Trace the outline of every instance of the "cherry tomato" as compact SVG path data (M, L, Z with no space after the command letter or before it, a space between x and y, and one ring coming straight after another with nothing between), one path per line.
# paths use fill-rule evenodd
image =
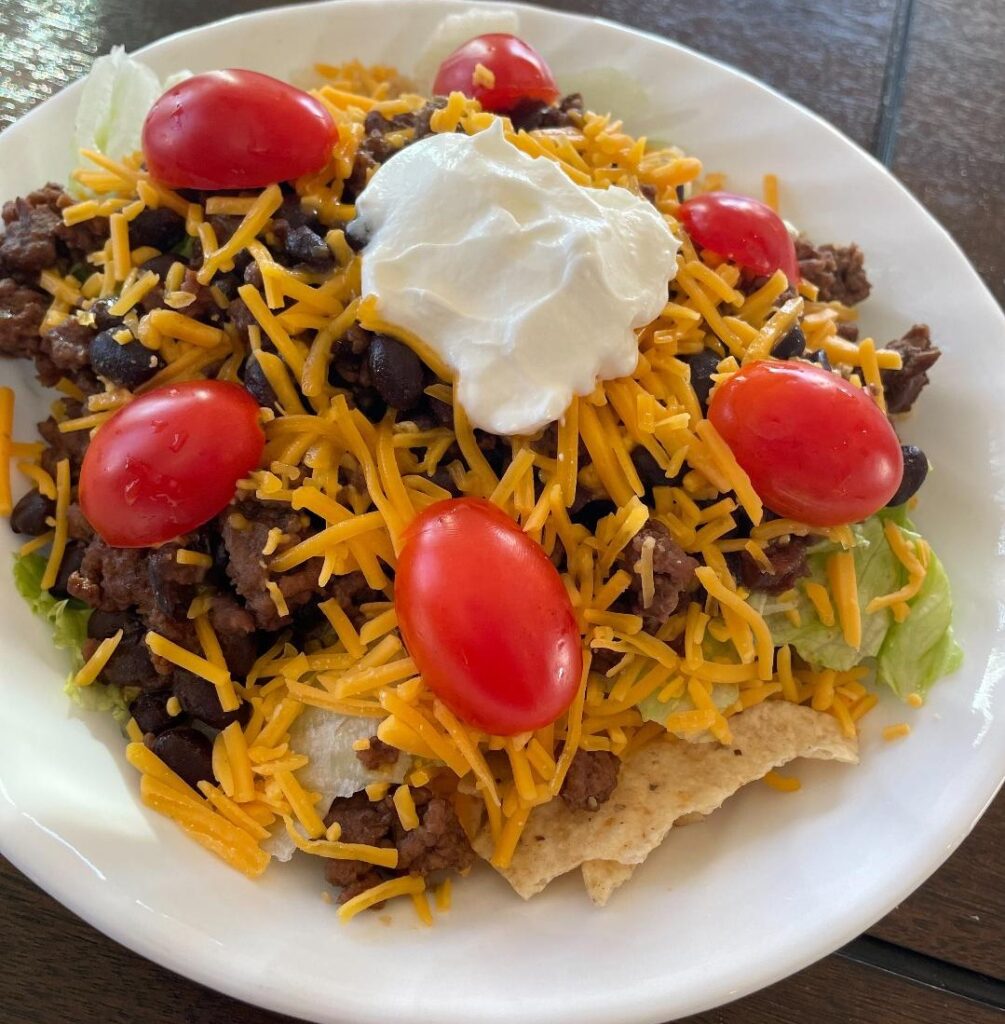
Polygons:
M459 718L478 729L497 735L510 735L544 726L553 721L569 706L577 690L582 669L581 639L571 604L557 571L543 550L497 507L482 499L462 498L439 502L426 509L408 528L395 577L395 600L400 629L408 649L426 683Z
M158 544L197 528L224 509L233 497L237 481L258 465L265 443L257 403L242 387L222 381L193 381L158 388L128 403L101 427L87 449L80 474L79 497L84 516L108 544L119 547L140 547Z
M185 79L164 93L152 106L143 126L142 147L151 176L171 187L212 190L257 188L296 178L323 168L339 135L335 123L323 105L308 93L269 76L246 70L232 69L209 72Z
M434 94L443 95L458 91L479 101L483 109L496 113L508 113L524 101L554 102L560 94L551 71L541 56L529 44L511 34L489 33L469 40L447 57L440 66L433 87ZM476 67L480 64L494 75L494 85L475 82Z
M801 280L794 244L782 219L767 205L753 198L722 192L709 192L694 197L680 205L680 219L689 235L698 245L732 261L759 276L772 274L780 268L794 288Z
M750 478L755 491L773 512L811 525L830 526L860 521L882 508L896 492L903 474L903 458L898 438L885 415L864 390L857 388L836 374L806 363L763 361L745 365L715 391L707 415Z

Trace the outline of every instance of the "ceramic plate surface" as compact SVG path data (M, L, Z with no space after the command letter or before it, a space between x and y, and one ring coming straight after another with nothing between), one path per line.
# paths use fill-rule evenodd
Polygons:
M193 979L251 1002L318 1022L467 1024L512 1021L588 1024L662 1021L730 1000L806 966L861 932L926 879L961 841L994 794L1005 772L1005 637L1003 536L1005 319L949 236L881 166L812 114L732 69L664 40L598 21L521 7L521 33L545 55L565 89L582 88L593 109L617 104L631 131L673 141L729 176L735 190L757 193L763 172L780 174L784 214L817 241L857 241L865 250L874 290L862 313L865 329L881 340L899 336L914 322L928 322L945 354L904 436L922 446L935 466L916 517L951 574L966 663L956 677L940 683L920 713L887 699L866 724L860 768L800 764L801 792L785 795L756 784L704 824L676 831L602 912L589 905L577 875L525 905L487 868L455 887L454 909L428 931L404 905L387 926L373 913L343 928L322 898L322 869L314 859L277 868L253 884L206 854L170 822L144 810L113 723L73 712L61 690L67 664L5 578L0 583L0 695L4 741L0 746L0 848L13 862L68 907L123 944ZM358 58L411 68L435 23L465 4L405 1L347 2L260 12L164 39L141 53L159 73L241 65L287 78L317 62ZM79 86L73 86L0 135L0 198L11 197L65 174ZM2 362L0 382L18 387L17 437L28 438L47 404L22 364ZM889 745L878 737L883 724L907 719L913 727L909 740ZM3 528L0 555L6 566L15 544Z

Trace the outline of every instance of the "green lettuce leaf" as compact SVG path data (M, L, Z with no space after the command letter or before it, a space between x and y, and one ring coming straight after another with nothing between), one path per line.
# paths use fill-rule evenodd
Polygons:
M794 625L782 609L790 606L778 601L777 596L760 592L751 595L749 603L764 616L776 645L790 644L803 659L813 665L845 671L866 658L877 656L893 619L888 609L862 617L862 641L860 649L856 650L844 641L839 623L829 627L821 623L801 584L812 580L826 586L826 561L838 548L836 544L824 543L814 547L808 556L810 575L796 587L798 598L796 605L801 621L799 626ZM853 549L860 606L863 610L872 598L896 590L903 583L903 568L887 544L883 531L883 518L875 516L853 527L857 543Z
M902 698L915 691L924 694L936 680L957 670L963 661L963 652L952 631L952 597L948 577L941 563L933 554L920 592L911 603L911 614L901 623L893 623L889 629L879 652L876 665L877 677Z
M696 706L687 694L664 701L658 700L658 692L639 702L638 708L644 720L658 722L663 725L669 715L694 710ZM731 644L722 643L707 634L702 644L703 657L708 661L724 660L731 663L736 661L735 651ZM717 707L722 710L734 704L739 699L739 687L731 684L716 684L711 690L713 699Z
M69 651L73 667L65 687L66 695L82 710L108 712L123 726L130 716L128 706L139 690L132 687L126 688L98 683L83 687L75 686L71 678L84 662L83 647L87 637L87 625L91 610L87 605L74 599L58 600L40 586L46 566L46 559L38 554L15 557L13 573L16 588L34 613L47 621L50 625L55 646Z
M42 589L41 584L47 562L40 554L15 557L13 572L16 589L26 601L33 612L50 623L55 646L70 651L75 669L83 664L82 648L87 638L87 624L91 611L87 605L73 599L58 600L50 593Z
M114 159L120 159L140 149L142 127L147 114L162 92L189 75L188 71L181 71L162 82L154 71L144 64L131 58L121 46L116 46L106 55L96 58L85 80L75 119L72 141L74 162L80 149L96 150ZM86 194L87 190L74 181L69 185L76 194Z
M790 644L806 662L818 667L845 670L869 658L876 658L876 678L902 697L914 691L925 692L937 678L957 670L963 655L951 629L952 601L949 580L939 560L933 554L920 592L910 603L911 613L903 623L896 623L888 609L867 615L863 611L873 598L898 590L906 581L906 572L888 545L883 530L885 521L894 521L912 540L920 537L903 508L886 509L853 528L857 542L853 552L857 576L859 604L862 609L862 644L858 651L845 644L839 624L823 626L801 585L808 580L826 585L825 567L828 556L839 548L828 542L814 547L807 558L811 574L796 587L801 625L796 627L784 613L783 606L774 595L754 593L749 602L766 617L775 645Z

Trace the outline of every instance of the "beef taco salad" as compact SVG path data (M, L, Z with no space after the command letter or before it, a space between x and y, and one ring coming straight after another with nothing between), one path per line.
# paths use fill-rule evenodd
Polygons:
M180 75L165 83L120 51L97 60L81 96L73 176L6 202L0 239L0 354L29 360L54 399L37 439L11 437L14 391L0 387L0 509L21 539L13 581L74 662L66 693L81 706L116 716L142 801L249 878L290 857L316 856L343 919L403 895L426 923L449 905L451 884L483 858L525 899L574 870L599 906L677 826L700 820L751 781L798 790L798 776L777 770L799 757L856 763L860 724L886 688L917 708L934 681L959 667L948 576L909 516L930 468L925 453L900 436L941 352L922 323L881 344L859 328L859 306L870 294L864 255L853 243L816 244L781 217L778 180L768 175L761 199L734 193L692 155L630 135L614 113L593 111L588 96L563 95L543 56L514 34L493 32L457 40L424 83L359 61L317 66L309 91L246 69Z

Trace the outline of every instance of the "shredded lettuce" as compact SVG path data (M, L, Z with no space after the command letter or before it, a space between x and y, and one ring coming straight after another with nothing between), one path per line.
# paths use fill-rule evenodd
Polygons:
M639 702L638 708L644 720L665 723L667 718L672 714L694 710L695 706L689 695L685 694L665 701L659 701L658 692ZM722 643L707 634L702 644L703 657L707 661L723 660L729 662L735 662L735 651L731 644ZM731 684L716 684L711 689L712 699L721 711L734 704L739 696L739 687ZM689 738L689 734L677 733L683 738Z
M47 563L45 558L37 554L15 557L13 572L16 588L34 613L50 623L54 645L70 652L75 668L83 664L82 648L87 638L87 624L91 610L83 603L72 599L58 600L48 591L42 589L41 584Z
M16 588L34 613L47 621L51 628L54 645L70 653L73 668L64 691L76 705L85 711L102 711L111 713L118 723L123 726L129 717L128 705L138 691L134 688L126 688L98 683L85 687L75 686L72 681L73 674L84 662L82 650L87 637L87 624L92 610L86 605L73 599L57 600L49 591L43 590L41 584L46 566L46 559L37 554L15 557L13 573Z
M829 628L820 622L813 605L805 595L802 586L797 586L798 601L795 605L802 623L795 626L784 611L793 605L779 601L776 595L756 591L749 599L751 605L764 616L776 645L790 644L807 663L827 668L847 670L866 658L877 656L892 621L892 614L885 609L871 615L862 615L862 642L858 650L845 643L839 622ZM863 610L873 597L892 592L902 585L903 568L885 541L882 517L875 516L853 527L856 543L852 551L857 576L859 605ZM827 585L825 566L829 556L839 548L836 544L824 543L813 548L808 556L810 575L805 579Z
M933 552L921 591L910 603L912 613L901 623L893 623L888 631L878 655L876 667L877 679L903 698L914 691L924 694L936 680L957 670L963 662L963 652L953 633L951 588L945 569Z
M857 544L852 550L856 570L859 604L862 611L862 643L858 651L845 643L839 623L829 627L822 624L801 585L796 587L801 625L795 626L786 615L782 604L774 595L754 593L749 602L764 616L776 645L790 644L807 663L820 667L844 670L875 657L877 679L902 697L914 691L925 692L935 680L958 669L963 656L951 630L952 605L951 590L945 570L933 553L921 592L910 602L911 613L903 623L897 623L887 609L867 615L864 610L872 598L893 592L906 582L905 570L888 545L883 530L885 521L892 520L912 539L919 537L903 508L886 509L853 528ZM825 542L812 549L808 556L810 573L807 579L826 585L825 561L838 547Z
M72 142L74 161L80 149L96 150L114 159L120 159L139 149L143 123L150 108L163 91L191 73L183 71L169 77L163 84L152 69L128 56L122 46L116 46L106 55L96 59L86 79L76 115ZM70 187L80 194L84 191L74 182Z

